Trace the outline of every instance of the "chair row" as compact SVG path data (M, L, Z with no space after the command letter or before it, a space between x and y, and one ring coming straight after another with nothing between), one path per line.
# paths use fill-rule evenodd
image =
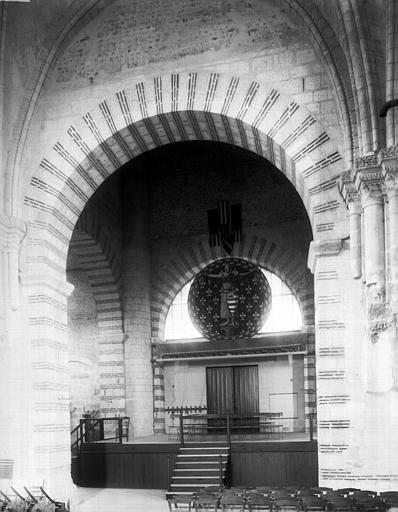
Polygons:
M192 497L176 496L169 501L170 511L172 502L176 507L184 503L191 509L197 510L210 509L217 511L218 509L225 510L235 509L242 510L262 510L272 512L322 512L326 511L339 512L385 512L389 507L398 506L398 492L392 491L377 494L377 492L350 488L335 490L327 488L314 488L310 489L300 488L283 488L261 487L254 488L234 487L227 489L221 489L217 487L206 487L199 491Z
M24 494L18 491L11 485L10 490L7 494L0 489L0 511L9 512L68 512L69 508L62 502L56 501L47 494L43 487L39 487L39 492L36 489L24 487Z

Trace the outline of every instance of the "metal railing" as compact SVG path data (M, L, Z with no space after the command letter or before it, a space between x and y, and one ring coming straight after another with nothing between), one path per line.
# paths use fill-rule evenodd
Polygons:
M288 417L279 412L260 413L240 415L230 414L221 415L209 414L186 414L180 413L178 417L178 424L169 425L169 437L174 436L183 448L185 441L223 440L230 446L231 441L246 440L256 440L271 441L277 439L295 440L296 438L305 441L314 441L316 429L316 416L313 412L308 415L308 421L303 420L299 422L297 417Z
M198 413L205 413L207 410L207 406L203 405L182 405L180 406L171 406L165 407L164 411L169 414L173 416L173 415L177 415L181 413L187 414Z
M109 418L88 418L80 419L78 424L71 432L71 445L72 455L76 455L79 451L82 443L104 441L115 441L121 443L125 437L128 441L129 427L129 417L111 417Z

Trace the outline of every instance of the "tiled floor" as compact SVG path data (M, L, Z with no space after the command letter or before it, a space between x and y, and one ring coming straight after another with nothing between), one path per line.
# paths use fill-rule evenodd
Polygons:
M71 505L71 512L168 512L168 505L165 499L165 491L159 490L127 489L103 489L75 487L75 495Z

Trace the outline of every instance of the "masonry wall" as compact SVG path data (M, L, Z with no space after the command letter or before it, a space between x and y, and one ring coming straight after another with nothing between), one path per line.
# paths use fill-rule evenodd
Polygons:
M281 174L269 163L253 154L225 144L206 142L183 145L167 146L145 156L146 168L150 173L151 191L151 240L153 321L156 317L156 299L162 292L171 298L193 276L189 272L189 261L196 261L194 273L206 264L206 257L214 259L223 256L218 249L208 256L204 248L208 245L207 211L217 207L217 202L226 199L232 204L242 204L242 222L244 242L240 247L236 244L236 256L258 258L257 263L277 273L283 280L294 275L290 264L285 268L274 268L275 261L271 254L273 245L280 253L279 264L284 261L283 251L290 251L291 256L285 260L297 264L296 272L303 279L288 283L296 294L309 297L312 293L312 281L306 265L306 256L312 235L308 218L303 205L295 190ZM314 323L309 311L303 311L304 323ZM153 336L163 337L163 331L157 332L157 326L153 323ZM166 279L171 282L169 286L163 284ZM134 173L134 161L131 168Z
M155 258L161 257L162 241L172 247L171 240L207 235L207 210L217 208L217 202L226 199L232 204L238 203L242 205L242 221L244 232L250 231L260 235L269 232L275 242L306 254L312 237L310 223L302 202L293 187L274 166L262 158L252 153L229 145L212 142L192 142L173 146L164 146L143 157L146 169L150 173L151 187L151 237ZM132 170L136 166L133 161Z
M50 487L65 494L69 460L68 389L65 370L67 359L66 295L71 292L65 281L65 256L75 220L96 187L119 166L119 157L125 150L130 157L176 138L217 138L222 124L207 116L215 104L225 120L233 88L243 87L232 110L233 128L227 120L227 140L274 157L274 140L289 151L276 151L282 171L286 169L286 153L298 166L288 166L292 182L305 170L306 188L297 186L303 198L312 200L315 239L347 241L348 225L335 185L342 172L352 165L353 149L363 153L383 147L383 130L378 128L377 109L385 98L384 53L393 54L394 43L384 52L383 2L340 2L335 12L325 0L317 0L304 10L299 2L228 1L156 2L101 1L81 2L18 2L1 12L2 31L0 69L0 97L3 137L1 188L4 192L2 208L8 217L0 220L6 227L2 252L2 273L6 306L2 317L6 360L16 363L9 351L14 345L24 349L24 369L31 378L25 389L18 380L10 387L25 399L32 392L32 435L20 440L15 451L2 452L3 461L14 460L18 477L40 472L51 479ZM380 335L380 345L369 345L368 334L360 324L365 307L357 284L344 274L349 262L344 252L329 265L316 269L318 359L326 363L319 376L323 408L321 482L345 485L354 481L376 489L396 484L398 479L391 455L397 423L390 421L388 438L383 436L384 413L397 403L394 388L379 396L389 346L396 342L394 329ZM124 375L120 371L122 358L121 316L105 310L102 317L108 326L102 354L118 394L122 388ZM265 101L280 90L288 95L262 126L263 139L252 129ZM28 225L29 271L19 273L17 260L25 229L7 231L22 218ZM174 119L170 137L164 134L157 116L155 129L149 118L167 113ZM330 372L346 372L341 381L341 394L332 393ZM127 90L131 108L122 112L115 93ZM20 310L14 295L22 282L28 302ZM143 118L136 138L126 127ZM366 368L358 367L358 353L368 358ZM211 104L220 78L222 94ZM349 298L338 299L344 284L349 291ZM18 414L12 409L6 420L18 422ZM189 112L182 127L178 111ZM160 267L169 277L175 275L166 264ZM82 179L78 186L69 179L72 174ZM266 84L268 94L254 96ZM366 446L357 444L363 432ZM26 208L22 206L26 193L29 197ZM109 116L108 105L118 116ZM103 140L111 135L110 148ZM118 129L126 130L120 140ZM15 329L9 337L9 323ZM109 334L115 324L117 333ZM225 99L228 107L220 109Z
M69 353L70 400L71 430L77 425L85 413L93 413L100 410L99 338L98 315L94 296L85 271L68 271L68 281L74 285L74 290L68 299L68 331Z
M204 363L195 361L164 364L164 377L165 407L188 406L207 406L206 383L206 368L217 366L252 365L258 365L259 387L259 412L282 412L285 418L293 418L282 422L286 431L304 431L304 379L303 356L296 356L290 360L287 356L265 359L254 359L246 360L237 358L236 360L215 362L211 361ZM166 432L170 425L177 423L170 415L166 415Z
M62 133L82 115L116 92L127 89L132 79L154 77L164 73L189 71L198 72L205 71L238 76L265 84L289 95L296 103L308 108L313 117L320 121L330 137L343 153L343 141L339 127L339 112L328 76L324 73L321 59L310 43L303 38L303 29L299 26L297 17L290 16L272 3L257 0L253 3L227 2L216 4L204 0L188 3L184 2L168 4L153 2L143 4L119 0L89 24L76 36L57 63L56 67L46 83L33 120L33 125L41 129L31 130L23 164L27 181L32 169L36 168L50 139L55 144ZM321 144L328 144L326 138Z

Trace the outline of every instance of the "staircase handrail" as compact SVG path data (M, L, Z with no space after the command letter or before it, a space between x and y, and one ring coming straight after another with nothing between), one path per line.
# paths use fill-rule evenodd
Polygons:
M219 487L222 488L223 486L223 467L222 456L220 453L219 458Z
M168 456L167 459L167 475L168 489L167 487L168 493L171 489L171 463L170 456Z
M231 436L230 421L230 417L229 412L227 412L226 417L227 441L227 445L230 449L231 447Z
M184 417L183 412L180 412L179 418L180 432L180 446L183 447L184 447Z
M74 448L79 449L82 441L82 439L79 435L78 433L80 428L80 425L77 425L71 432L71 439L73 435L76 434L77 439L71 443L71 450L73 451Z

